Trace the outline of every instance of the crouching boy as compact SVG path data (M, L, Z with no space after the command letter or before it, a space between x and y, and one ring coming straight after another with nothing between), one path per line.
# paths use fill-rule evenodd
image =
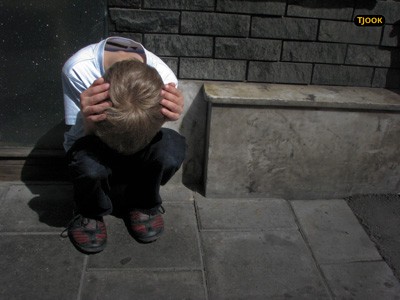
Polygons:
M74 198L76 214L67 229L69 238L76 248L85 253L96 253L104 250L107 240L107 232L103 217L113 211L113 190L116 185L124 187L118 202L122 209L130 232L135 239L144 243L156 241L163 232L164 228L162 201L159 194L160 186L168 182L180 167L184 159L186 146L184 137L171 129L161 128L165 121L178 120L183 110L183 95L177 87L176 77L168 67L156 56L144 48L141 44L125 38L113 37L82 49L68 60L63 69L63 87L66 125L73 125L65 135L64 146L66 150L74 188Z

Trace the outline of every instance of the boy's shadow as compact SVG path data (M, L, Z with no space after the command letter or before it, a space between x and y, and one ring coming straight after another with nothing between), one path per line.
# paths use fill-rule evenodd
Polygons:
M51 227L64 227L69 221L73 214L73 191L72 186L68 181L68 175L64 153L62 145L65 128L64 122L59 123L40 138L26 158L21 171L21 180L29 190L33 197L28 203L29 208L37 213L40 222L46 224Z

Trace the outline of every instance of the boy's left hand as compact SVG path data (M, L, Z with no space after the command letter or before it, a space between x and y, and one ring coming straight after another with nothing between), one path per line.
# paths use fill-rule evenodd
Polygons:
M161 110L162 114L166 117L167 121L175 121L179 119L183 111L184 103L184 99L182 93L176 86L174 83L170 83L164 86L162 92L161 90L162 99L159 103L163 106Z

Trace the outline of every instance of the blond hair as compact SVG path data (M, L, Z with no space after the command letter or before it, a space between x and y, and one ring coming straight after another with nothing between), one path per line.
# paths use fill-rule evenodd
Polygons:
M107 118L103 121L96 123L94 133L105 143L111 148L122 154L128 155L136 152L147 146L160 129L165 120L161 112L161 106L160 104L163 82L156 69L138 61L134 60L124 60L114 64L108 69L103 77L110 85L109 93L112 106L106 110Z

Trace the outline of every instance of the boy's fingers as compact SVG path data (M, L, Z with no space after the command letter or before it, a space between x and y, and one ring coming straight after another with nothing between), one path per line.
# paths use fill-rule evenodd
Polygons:
M174 113L176 113L180 115L183 111L183 107L182 106L175 103L166 99L163 99L160 103L161 105L169 110Z
M175 121L179 119L180 115L176 113L171 112L171 111L166 108L162 108L161 111L164 116L169 120L171 121Z

